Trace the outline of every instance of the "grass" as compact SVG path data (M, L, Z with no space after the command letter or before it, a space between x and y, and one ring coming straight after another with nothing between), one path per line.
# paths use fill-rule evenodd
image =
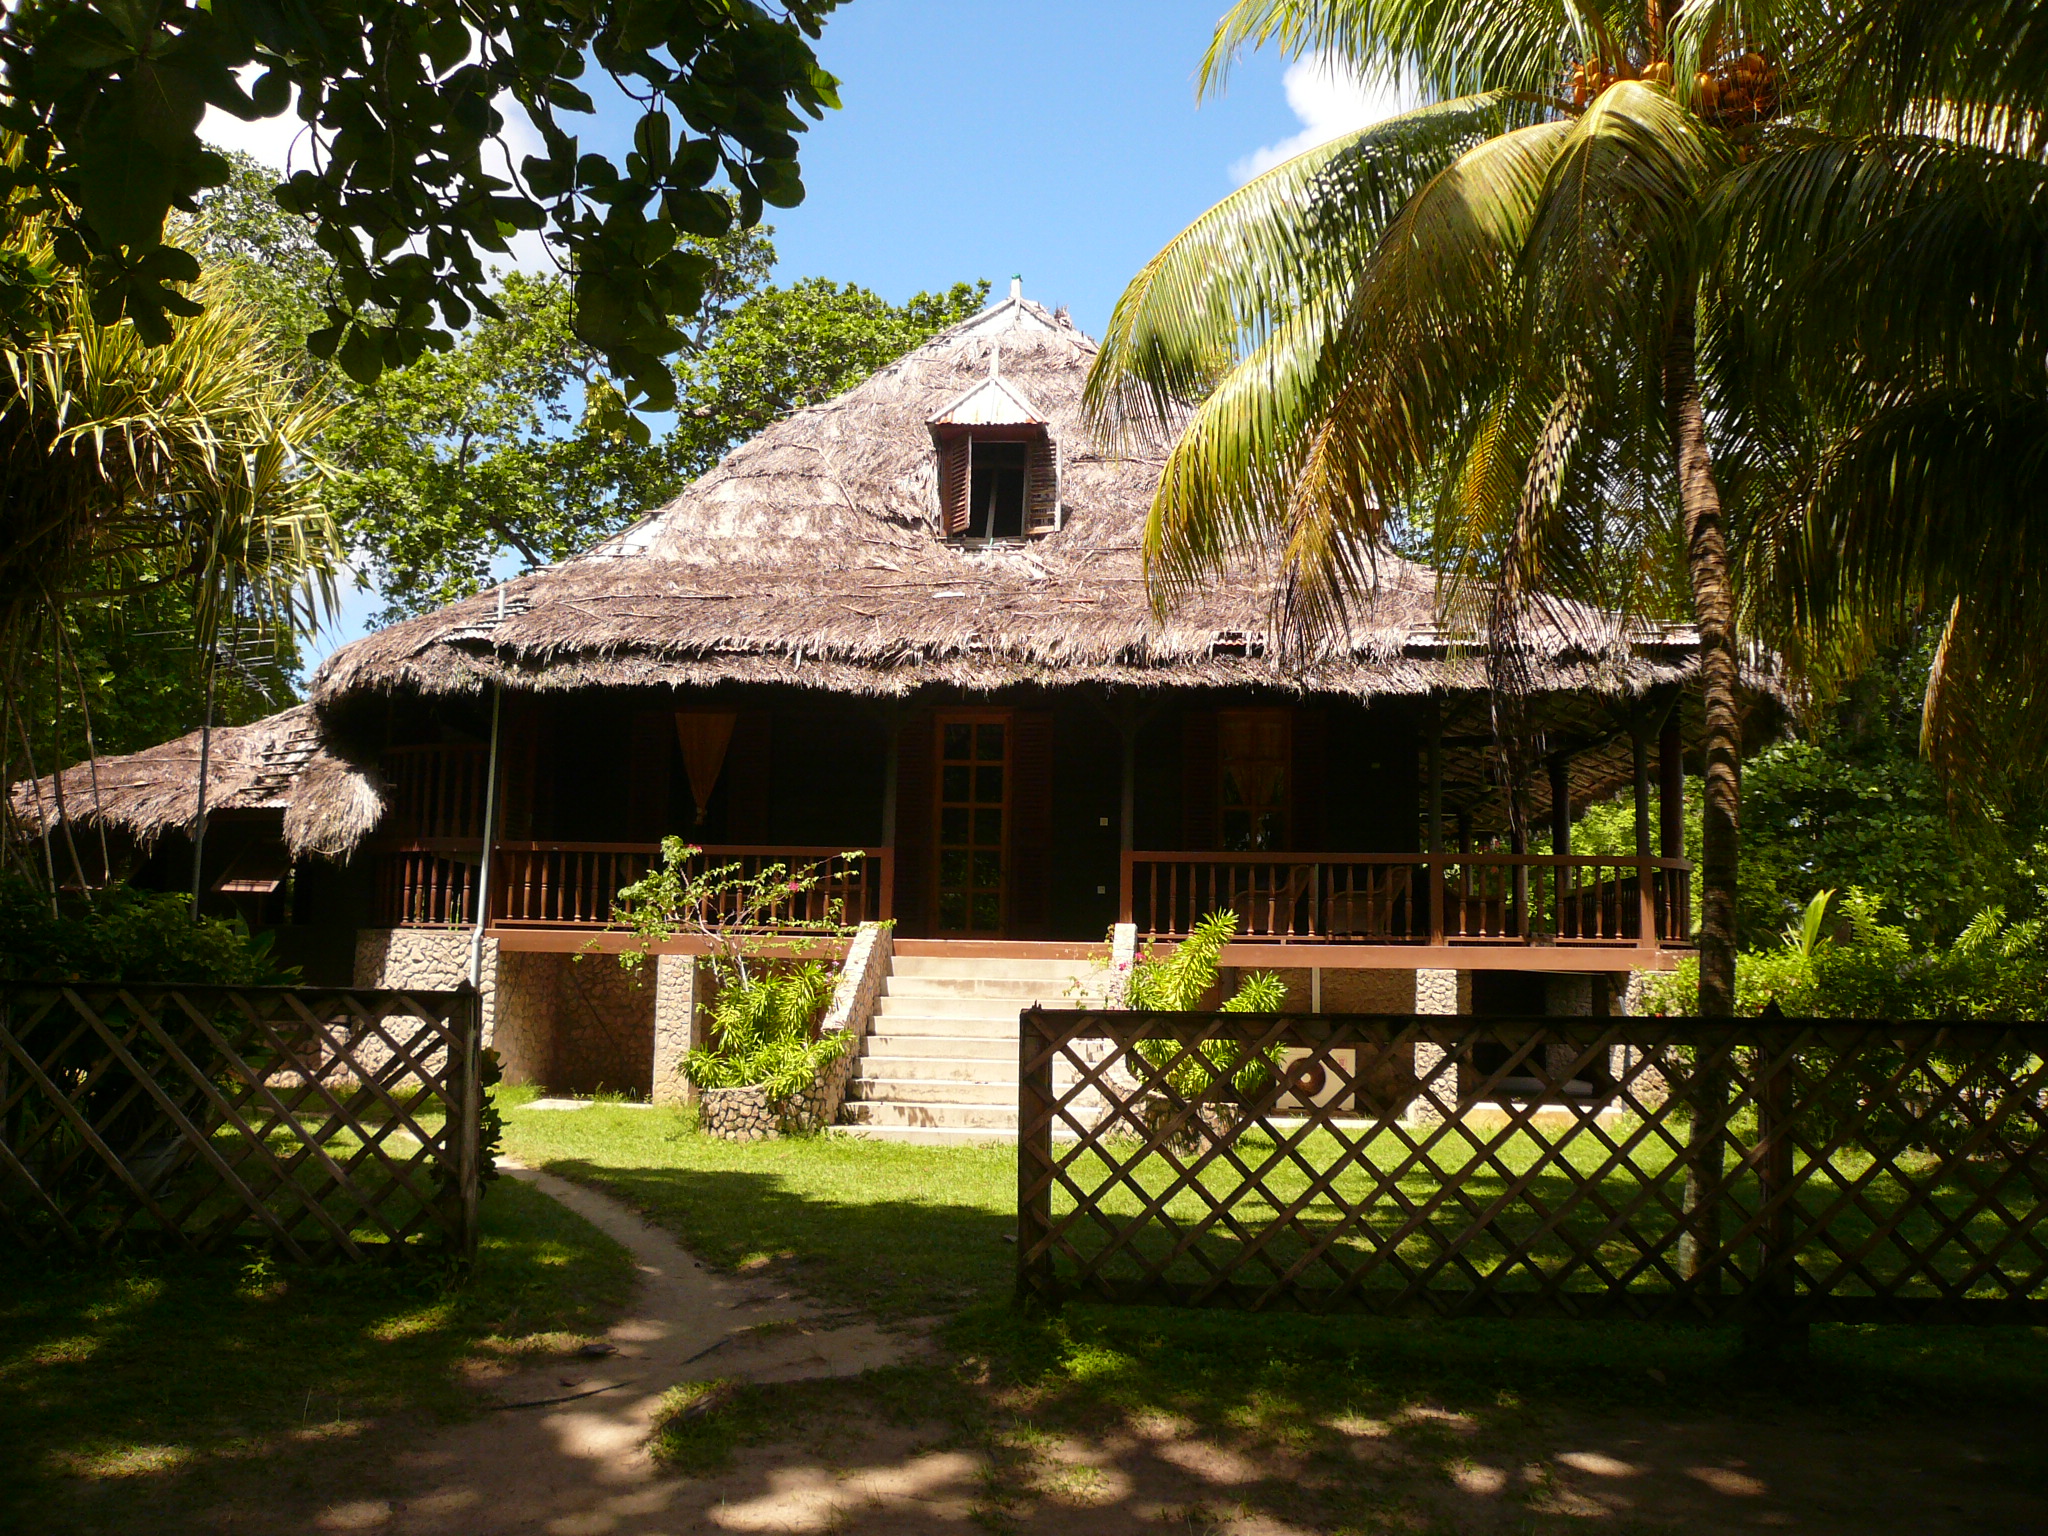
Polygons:
M304 1268L225 1258L86 1264L18 1259L0 1264L0 1529L79 1532L216 1528L215 1509L259 1491L265 1499L314 1498L343 1462L364 1487L376 1481L382 1448L410 1424L459 1417L472 1407L462 1379L465 1362L556 1351L601 1328L629 1296L634 1276L626 1251L545 1196L502 1178L485 1195L479 1258L464 1284L429 1266Z
M940 1423L948 1440L981 1449L992 1468L982 1513L997 1526L1066 1476L1047 1451L1047 1436L1129 1437L1139 1425L1171 1423L1295 1467L1297 1473L1240 1491L1271 1518L1359 1530L1401 1527L1409 1495L1356 1478L1356 1425L1370 1425L1438 1484L1455 1478L1459 1460L1514 1441L1560 1411L1600 1416L1706 1412L1750 1421L1792 1410L1855 1425L1926 1413L2033 1417L2048 1379L2048 1328L1816 1327L1810 1364L1791 1380L1759 1377L1732 1330L1643 1324L1321 1318L1070 1304L1057 1314L1011 1306L1016 1167L1011 1148L927 1148L828 1137L738 1145L701 1136L683 1112L598 1110L510 1115L506 1145L520 1157L616 1194L666 1227L703 1259L731 1268L767 1265L809 1293L893 1319L938 1316L949 1351L945 1364L877 1373L856 1383L721 1390L707 1405L694 1387L673 1401L658 1447L680 1469L711 1471L740 1446L788 1437L806 1417ZM1986 1473L2048 1487L2048 1460Z

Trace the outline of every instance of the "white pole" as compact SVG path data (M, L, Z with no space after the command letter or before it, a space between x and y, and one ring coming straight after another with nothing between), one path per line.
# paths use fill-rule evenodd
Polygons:
M482 845L476 901L476 916L470 953L469 978L472 986L481 988L483 949L490 899L493 850L498 791L502 681L494 682L487 771L486 800L482 831ZM497 617L501 622L505 614L502 585L497 592Z

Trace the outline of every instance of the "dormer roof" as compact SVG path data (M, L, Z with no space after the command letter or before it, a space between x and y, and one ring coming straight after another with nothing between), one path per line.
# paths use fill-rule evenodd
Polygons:
M972 387L928 419L927 426L934 428L949 428L1046 426L1049 418L1039 412L1022 392L994 372L989 377Z

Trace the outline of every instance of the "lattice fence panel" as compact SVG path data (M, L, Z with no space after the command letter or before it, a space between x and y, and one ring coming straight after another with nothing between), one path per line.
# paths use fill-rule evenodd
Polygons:
M480 1010L476 993L17 985L0 988L0 1232L29 1247L102 1251L127 1245L203 1251L254 1240L296 1260L358 1259L414 1248L473 1253L480 1168Z
M1215 1015L1033 1010L1023 1016L1019 1122L1019 1289L1028 1294L1179 1304L1410 1314L1691 1318L2048 1320L2048 1026L1890 1021Z

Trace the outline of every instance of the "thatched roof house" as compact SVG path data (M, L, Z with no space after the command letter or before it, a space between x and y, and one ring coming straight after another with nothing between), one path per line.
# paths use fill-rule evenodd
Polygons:
M1440 630L1433 573L1388 554L1344 634L1308 658L1281 656L1270 635L1276 583L1255 561L1161 617L1147 599L1140 540L1162 462L1103 452L1083 424L1082 390L1097 348L1071 321L1013 293L832 400L778 422L638 524L571 559L349 644L320 667L308 703L257 725L214 733L211 808L267 818L298 871L271 920L377 932L462 925L476 917L491 804L489 920L502 948L562 946L561 931L602 925L613 893L668 832L740 851L868 848L870 862L842 888L909 938L1014 942L1092 940L1119 917L1170 937L1209 900L1236 900L1260 936L1324 945L1331 964L1415 966L1416 946L1510 946L1545 970L1568 942L1653 953L1683 941L1683 874L1671 824L1642 863L1564 866L1525 852L1529 827L1568 843L1572 808L1649 775L1648 741L1673 802L1696 668L1695 634L1566 607L1527 637L1533 686L1517 756L1499 754L1481 648ZM61 814L168 847L195 821L197 739L66 772ZM59 815L55 782L16 788L15 809L32 829ZM1512 797L1500 777L1503 760L1521 765Z

